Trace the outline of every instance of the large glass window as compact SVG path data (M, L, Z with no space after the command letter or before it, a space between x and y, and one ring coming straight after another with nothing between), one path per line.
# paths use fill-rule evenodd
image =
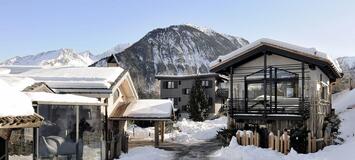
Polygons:
M76 159L77 157L80 159L100 159L101 149L101 118L100 107L84 106L67 106L45 105L39 105L39 114L44 117L45 121L43 125L39 128L38 139L38 157L41 159L56 159L57 157L60 159Z
M80 115L79 130L79 139L84 142L83 143L83 159L86 160L95 160L100 159L102 150L101 149L101 143L103 140L101 134L102 136L102 129L101 116L100 107L85 106L81 106L79 114Z
M262 111L266 108L272 110L276 110L285 111L291 109L295 109L295 106L299 106L298 89L298 75L289 71L272 67L269 67L265 70L261 70L245 77L245 84L247 87L246 97L247 97L246 105L250 111ZM279 109L276 108L278 105Z

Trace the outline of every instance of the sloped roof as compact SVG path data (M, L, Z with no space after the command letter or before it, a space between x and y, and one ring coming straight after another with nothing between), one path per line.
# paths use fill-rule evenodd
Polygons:
M224 76L216 73L203 73L199 74L191 74L175 75L156 75L155 78L159 80L166 79L178 79L176 80L182 79L180 80L186 79L203 78L216 77L216 79L222 79L227 80L227 77Z
M97 98L93 98L82 96L70 94L59 94L43 92L25 92L26 95L34 102L40 103L43 104L48 104L67 105L82 105L101 106L105 104L103 103L101 103Z
M21 92L21 88L16 88L8 84L4 80L0 79L0 95L1 99L0 114L0 129L9 128L17 128L38 127L42 124L43 118L34 112L31 100L25 94ZM23 86L22 84L19 86ZM15 84L17 83L12 83Z
M173 114L173 105L171 101L170 100L162 99L141 99L143 100L138 100L128 103L122 103L118 106L116 107L116 111L115 111L110 115L110 119L127 120L127 119L134 120L169 120L172 118Z
M216 72L218 73L230 66L234 66L242 63L249 58L261 53L261 51L269 51L273 53L278 54L282 56L289 57L302 61L305 61L306 63L313 64L321 68L327 74L332 78L340 78L342 70L336 60L333 60L328 54L318 51L314 48L307 48L275 40L264 38L258 40L240 48L228 54L223 56L219 56L216 60L210 63L210 67L212 72Z
M0 129L2 129L7 128L5 129L14 128L32 128L39 127L41 126L44 119L44 118L39 115L35 113L33 115L21 116L10 116L0 117Z
M117 67L61 67L59 68L49 68L35 69L31 70L18 74L20 76L29 77L41 82L45 82L49 86L54 89L59 88L104 88L109 89L111 86L124 71L124 69Z

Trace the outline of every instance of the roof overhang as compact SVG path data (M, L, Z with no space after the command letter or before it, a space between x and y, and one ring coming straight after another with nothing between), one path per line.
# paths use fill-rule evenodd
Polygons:
M123 102L117 105L115 109L109 117L109 119L114 120L132 120L153 121L165 121L172 120L173 118L173 106L171 101L169 100L155 99L146 99L142 100L138 100L131 102L126 102L128 103Z
M35 113L33 115L23 116L12 116L0 117L0 129L8 129L25 128L35 128L41 126L44 119L43 117Z
M77 106L105 106L106 104L101 102L96 99L98 98L93 98L75 95L69 94L60 94L41 92L26 92L25 94L32 100L33 104L38 105L40 104L45 105L58 105Z

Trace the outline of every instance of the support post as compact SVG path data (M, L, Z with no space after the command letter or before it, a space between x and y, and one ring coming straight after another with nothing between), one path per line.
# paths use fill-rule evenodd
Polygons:
M271 113L272 111L272 88L273 80L272 71L272 67L270 67L269 74L269 80L270 80L269 84L270 88L269 89L270 92L269 95L270 93L269 98L269 103L270 107L269 105L270 111ZM274 97L276 97L275 95Z
M229 78L230 86L230 106L232 117L233 119L234 115L234 110L233 107L234 109L233 105L234 106L233 102L234 104L233 100L234 102L233 95L234 97L233 93L234 89L233 88L233 67L230 67L230 78L229 76L230 80Z
M247 80L246 75L244 78L244 110L246 114L248 111L248 83L246 82Z
M352 77L350 77L349 82L349 86L350 84L349 89L352 90L353 89L352 84Z
M161 124L161 141L163 144L164 140L165 128L165 121L162 121Z
M307 137L308 141L308 145L307 149L308 153L311 153L312 151L312 144L311 137L311 133L308 133L308 139Z
M265 51L263 52L264 56L264 83L263 81L264 89L264 104L263 102L264 106L264 117L266 117L266 108L267 110L266 105L267 98L266 100L267 88L267 79L266 81L267 75L267 55Z
M275 71L274 75L275 73L274 77L275 81L274 80L274 85L275 99L275 113L277 113L277 69L276 67L274 73Z
M108 134L108 112L107 107L109 106L105 105L104 107L105 111L105 122L104 124L105 130L104 134L105 133L105 157L107 159L109 159L109 153L110 147L109 149ZM108 104L108 100L107 98L103 101L107 104Z
M155 130L154 135L155 137L154 141L155 143L155 147L159 147L159 121L155 121L155 128L154 128Z
M302 99L302 103L304 103L304 99L305 99L304 95L305 85L305 66L303 61L302 63L302 91L301 92L302 96L301 94Z

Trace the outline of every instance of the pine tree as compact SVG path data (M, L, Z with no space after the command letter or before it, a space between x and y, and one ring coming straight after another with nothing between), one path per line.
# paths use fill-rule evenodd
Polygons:
M189 102L189 107L188 109L190 113L190 118L194 121L203 121L208 115L208 101L203 89L201 82L201 80L197 79L195 79L195 85L192 87Z

